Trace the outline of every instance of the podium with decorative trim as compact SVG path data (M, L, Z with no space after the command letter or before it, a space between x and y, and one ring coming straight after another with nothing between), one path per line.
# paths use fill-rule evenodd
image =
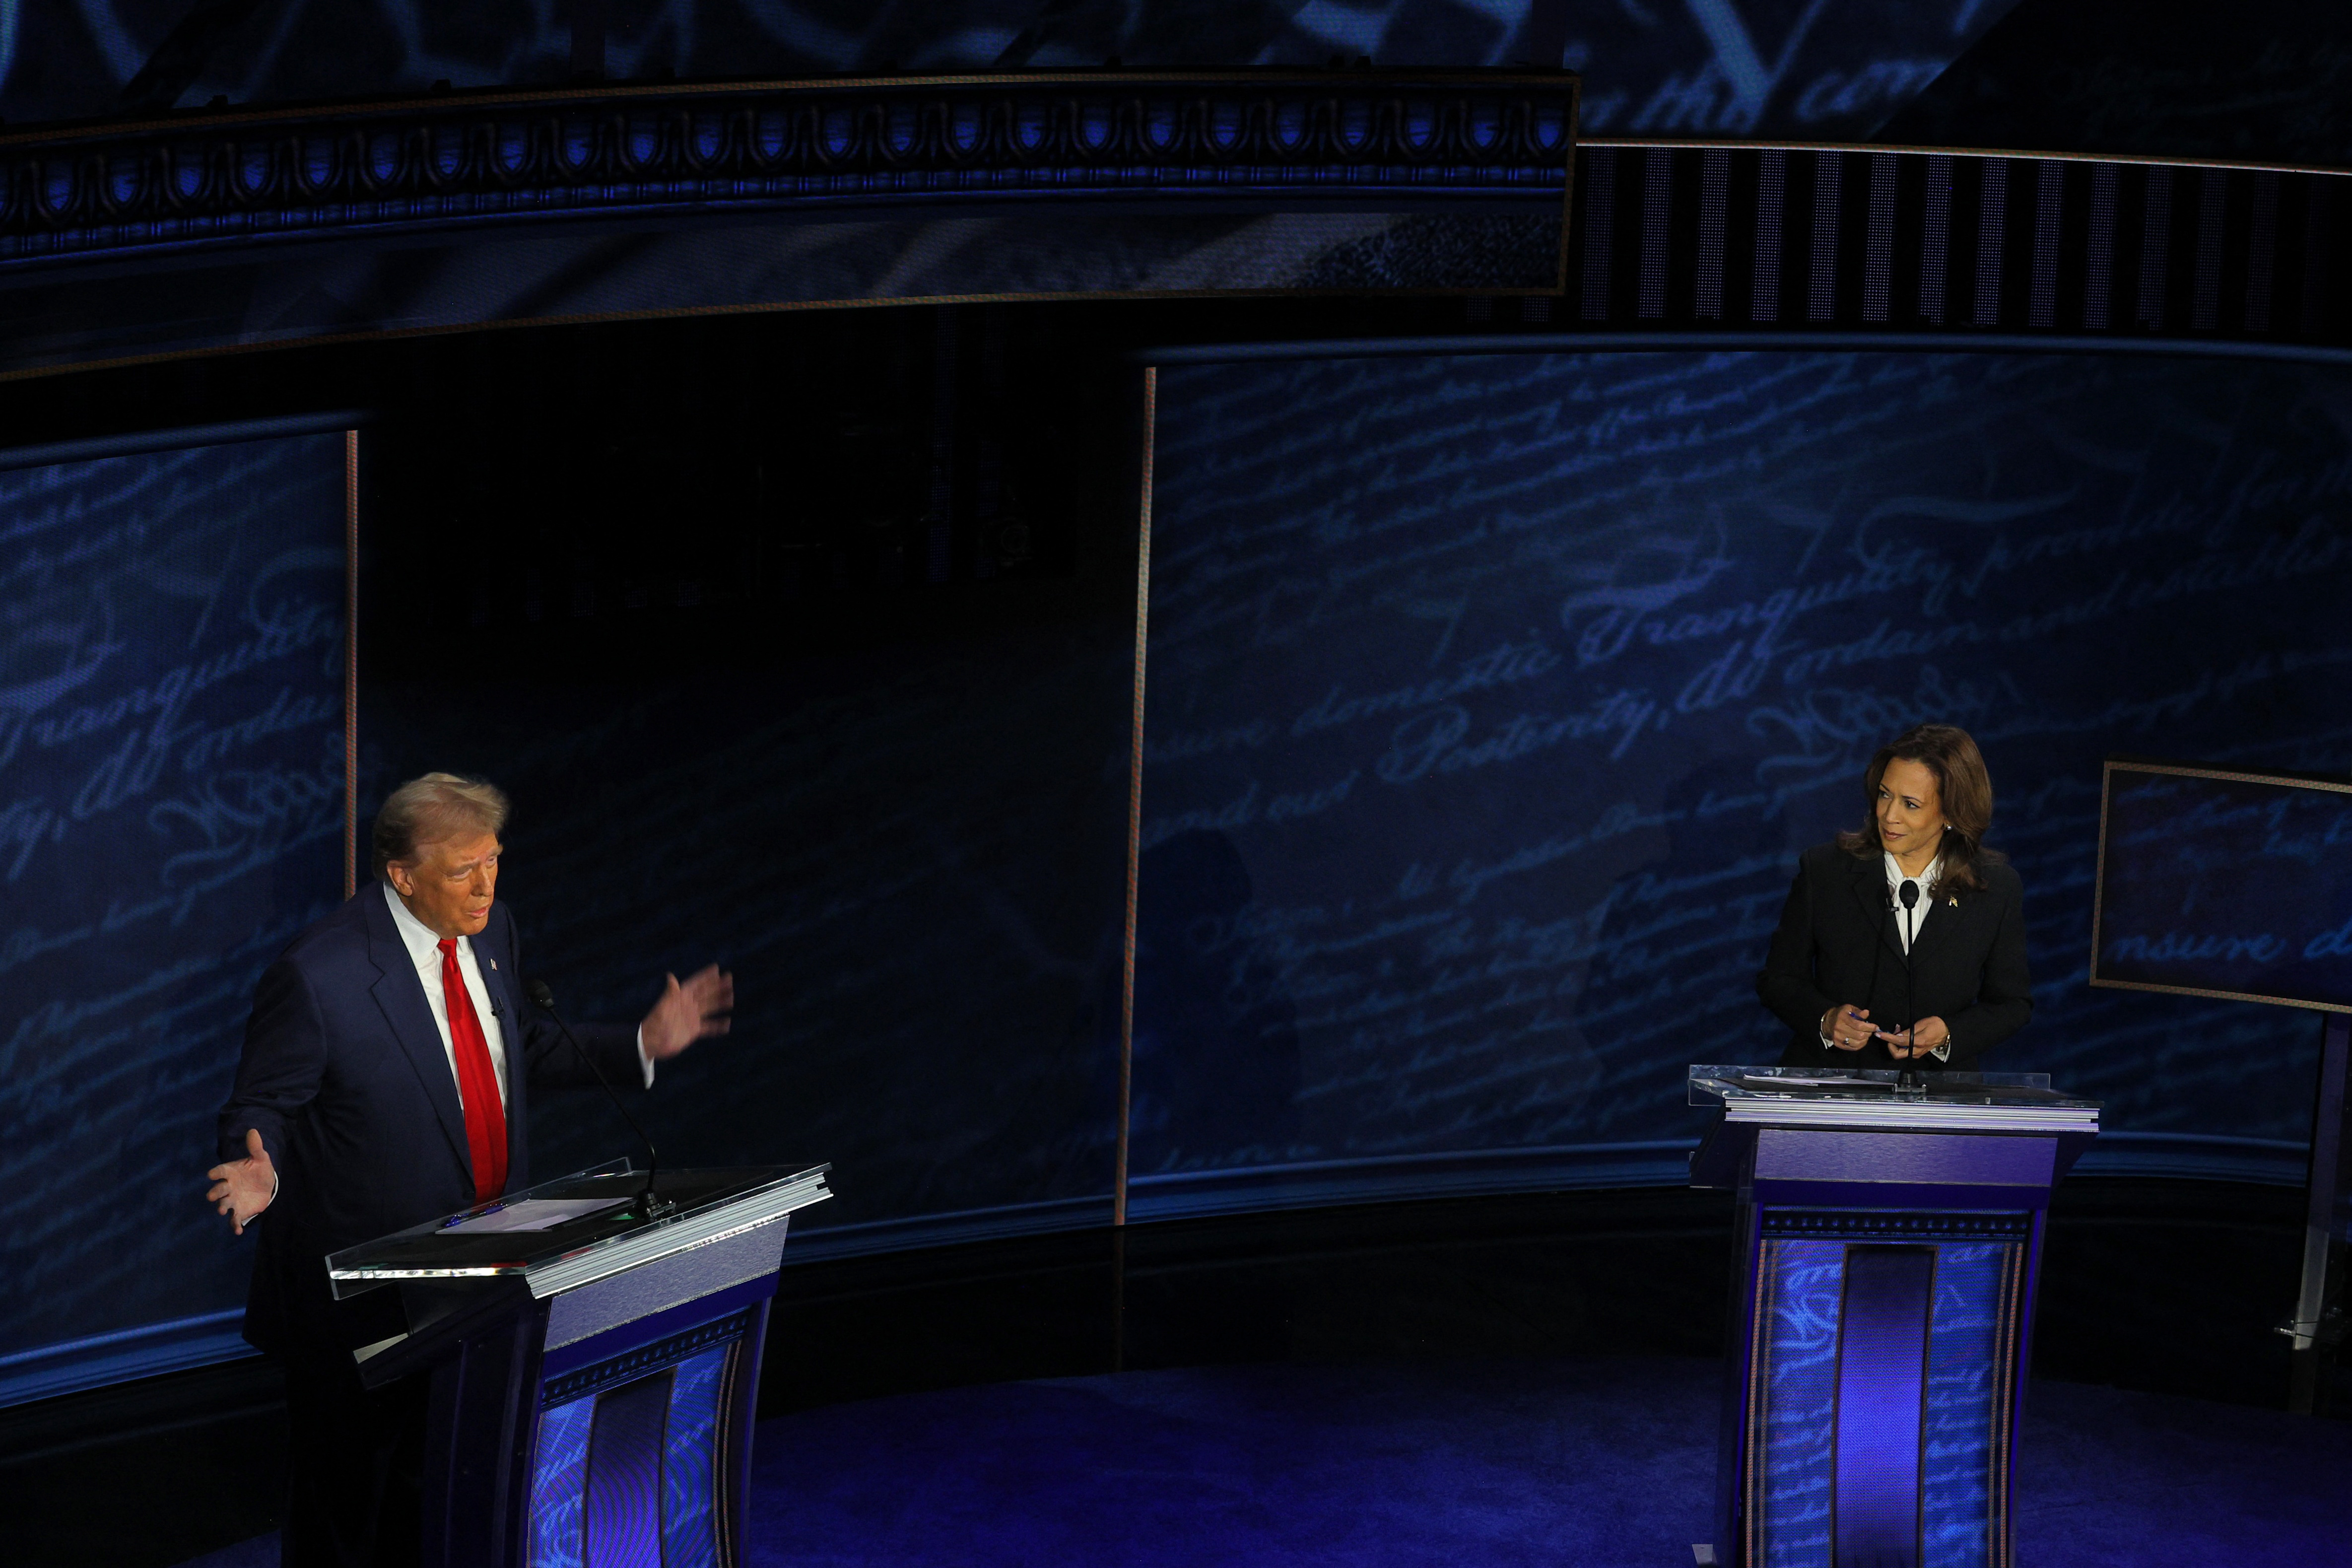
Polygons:
M2012 1562L2015 1421L2028 1366L2032 1301L2050 1190L2097 1132L2099 1105L2053 1092L2044 1075L1927 1074L1925 1089L1900 1084L1895 1071L1830 1072L1736 1067L1692 1067L1690 1101L1720 1109L1692 1164L1693 1185L1737 1191L1735 1296L1718 1463L1715 1562L1744 1568L2006 1568Z
M648 1205L644 1177L619 1162L329 1257L329 1273L338 1297L396 1288L408 1330L354 1352L363 1382L373 1388L415 1374L431 1378L430 1419L424 1478L424 1563L430 1568L724 1568L744 1561L743 1525L761 1343L791 1213L828 1197L824 1166L665 1172Z

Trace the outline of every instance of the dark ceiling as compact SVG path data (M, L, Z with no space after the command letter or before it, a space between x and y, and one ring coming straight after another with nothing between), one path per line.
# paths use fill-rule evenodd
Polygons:
M14 125L228 103L302 101L561 82L598 70L608 78L697 79L1057 67L1322 65L1336 58L1401 68L1564 64L1584 74L1586 135L1880 142L2352 166L2352 28L2336 0L2251 0L2227 8L2174 0L0 0L0 117Z
M2304 0L2242 0L2226 8L2183 0L2025 0L1984 34L1933 83L1881 127L1874 139L1884 142L2270 162L2335 168L2352 167L2352 6Z
M17 123L203 105L218 94L233 104L361 97L424 90L441 80L457 89L561 82L587 68L622 79L704 79L1067 67L1312 65L1365 58L1381 67L1570 66L1586 76L1585 132L1597 135L1761 136L1848 141L1863 138L1927 84L2015 4L2010 0L12 0L0 4L0 114Z

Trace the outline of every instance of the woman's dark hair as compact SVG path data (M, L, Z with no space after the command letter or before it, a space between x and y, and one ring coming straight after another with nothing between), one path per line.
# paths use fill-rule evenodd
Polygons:
M1984 889L1983 868L2004 858L1985 846L1984 837L1991 821L1994 795L1989 773L1977 745L1967 732L1955 726L1929 723L1913 727L1876 752L1864 775L1865 819L1861 830L1840 833L1837 842L1842 849L1859 858L1873 858L1884 852L1876 823L1876 800L1884 775L1890 763L1900 759L1926 766L1937 779L1939 803L1948 827L1940 848L1942 862L1937 887L1927 889L1931 900L1946 889L1957 894Z

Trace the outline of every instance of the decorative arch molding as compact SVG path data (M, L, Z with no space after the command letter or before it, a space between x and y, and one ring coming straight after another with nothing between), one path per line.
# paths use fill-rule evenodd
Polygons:
M478 95L58 128L0 137L0 376L288 343L522 324L940 300L1462 293L1469 323L1516 317L1545 331L2063 334L2326 345L2352 344L2352 175L2328 170L1852 145L1576 142L1577 79L1562 73L1331 71L1189 74L1102 72L622 88Z
M158 258L205 247L473 231L530 224L906 212L940 216L1040 202L1144 204L1155 209L1493 205L1559 222L1574 136L1577 79L1564 74L1365 72L1083 73L604 89L226 114L0 136L0 268Z

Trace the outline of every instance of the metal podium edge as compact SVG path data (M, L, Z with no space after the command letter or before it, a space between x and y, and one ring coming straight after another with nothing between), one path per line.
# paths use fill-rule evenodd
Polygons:
M741 1195L704 1214L663 1222L636 1235L537 1265L498 1264L474 1268L328 1269L331 1281L361 1283L362 1287L406 1280L520 1278L535 1300L572 1290L656 1259L720 1242L834 1196L825 1184L829 1163L780 1180L774 1185Z
M1722 1117L1727 1123L1834 1128L1862 1131L1916 1131L2042 1133L2097 1131L2100 1108L2095 1105L1966 1106L1916 1100L1890 1100L1883 1102L1813 1101L1775 1098L1726 1100Z
M760 1193L750 1194L701 1216L663 1223L604 1248L526 1268L521 1275L534 1299L541 1300L580 1288L659 1258L721 1242L832 1196L825 1179L828 1167L820 1166Z

